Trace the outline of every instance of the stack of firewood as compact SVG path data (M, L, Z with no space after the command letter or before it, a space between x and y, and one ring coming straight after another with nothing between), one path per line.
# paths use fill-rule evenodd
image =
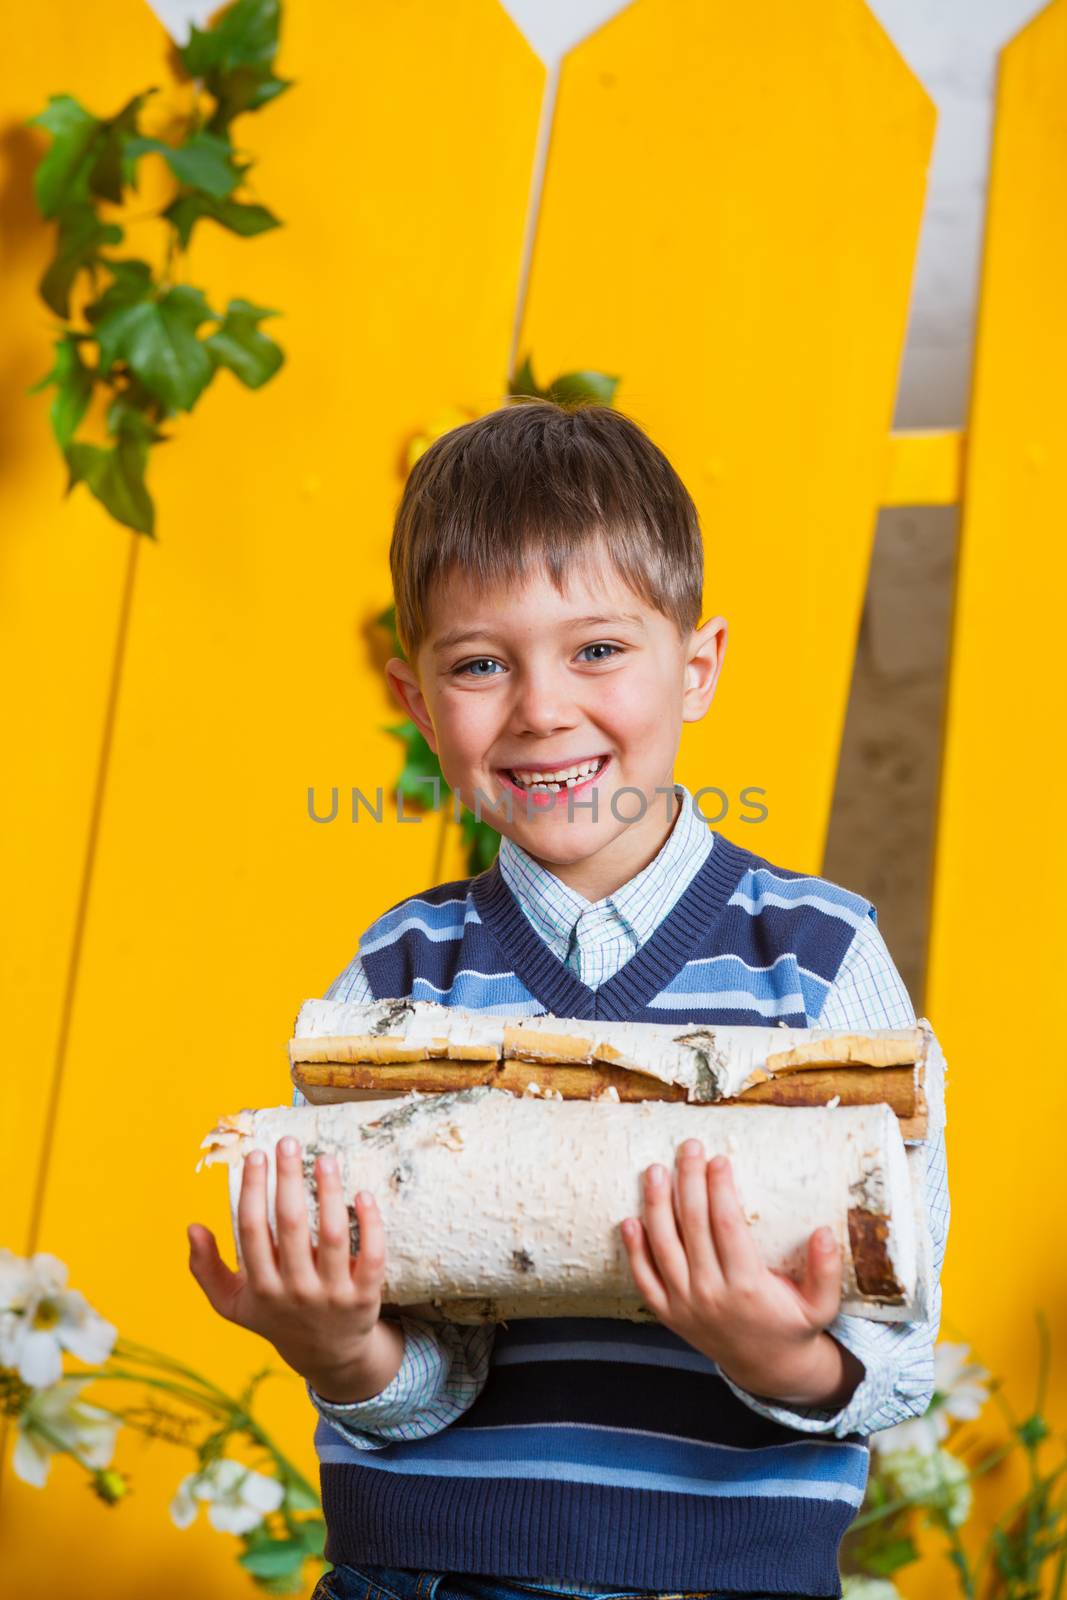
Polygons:
M235 1210L243 1156L254 1146L270 1152L284 1132L297 1136L304 1152L313 1235L317 1217L313 1162L321 1151L336 1154L349 1200L360 1187L376 1193L387 1235L387 1302L464 1322L544 1315L651 1317L636 1293L617 1223L641 1212L640 1175L653 1160L673 1167L675 1149L689 1136L701 1137L707 1156L726 1153L756 1243L766 1264L800 1280L810 1233L821 1224L832 1227L844 1252L844 1311L893 1322L926 1315L931 1288L923 1158L931 1101L943 1111L944 1062L929 1023L859 1034L826 1030L587 1021L544 1016L511 1018L403 999L357 1004L310 1000L301 1008L289 1047L291 1076L309 1105L246 1111L224 1119L203 1142L206 1162L227 1161ZM270 1212L273 1226L273 1169L268 1162Z

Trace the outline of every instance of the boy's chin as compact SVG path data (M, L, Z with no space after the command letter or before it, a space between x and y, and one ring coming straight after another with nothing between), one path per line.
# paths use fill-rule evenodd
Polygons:
M501 830L515 843L534 857L561 865L575 864L588 858L599 850L608 840L606 829L587 818L575 817L572 821L564 814L525 819L516 817L513 823Z

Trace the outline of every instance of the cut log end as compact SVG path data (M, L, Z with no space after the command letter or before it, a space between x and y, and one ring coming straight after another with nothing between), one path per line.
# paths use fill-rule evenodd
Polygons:
M861 1293L891 1305L904 1303L906 1299L905 1291L896 1278L890 1252L890 1218L858 1207L851 1207L847 1217L849 1237L857 1286Z

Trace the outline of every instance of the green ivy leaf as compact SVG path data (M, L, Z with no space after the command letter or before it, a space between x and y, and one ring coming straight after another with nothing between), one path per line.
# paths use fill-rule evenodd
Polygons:
M867 1557L866 1564L873 1575L887 1578L902 1567L917 1560L919 1556L919 1552L914 1541L909 1536L890 1542Z
M487 821L477 819L473 813L464 808L460 821L461 835L466 846L468 871L472 874L477 874L491 866L499 851L500 835Z
M225 133L236 116L245 112L254 111L280 95L292 86L292 80L281 79L272 73L264 75L255 69L242 68L209 81L217 104L208 124L209 132Z
M439 761L415 723L410 719L384 729L402 742L405 748L404 764L396 784L396 792L401 797L423 807L431 807L435 797L434 778L440 782L442 796L444 782Z
M79 346L82 340L68 330L55 344L55 360L51 371L27 392L34 393L39 392L48 385L55 384L57 389L49 413L53 433L61 450L65 450L84 415L90 401L95 380L95 371L82 362Z
M134 97L112 118L100 123L93 151L93 158L89 176L89 189L93 195L117 204L122 201L124 185L133 184L135 177L135 158L131 156L130 147L137 142L139 114L144 103L157 89L152 88Z
M289 1480L286 1485L285 1505L286 1511L293 1512L307 1510L321 1512L321 1499L312 1491L295 1480ZM299 1524L301 1538L305 1538L304 1529L314 1528L317 1519ZM325 1528L318 1518L320 1527Z
M272 73L256 83L255 88L246 96L239 97L241 101L230 111L229 116L235 115L240 110L255 110L275 99L292 87L295 80L281 78Z
M71 443L65 452L70 474L66 494L78 483L83 481L92 493L116 520L138 532L154 537L154 506L144 481L147 447L134 439L123 438L112 449L84 443Z
M386 608L374 619L376 624L389 632L394 654L402 659L406 659L397 631L396 620L396 608L395 604Z
M216 199L226 198L240 182L245 169L235 163L233 148L227 138L202 130L182 144L173 147L156 138L139 137L128 141L127 152L133 161L149 151L162 155L176 177L183 183Z
M594 402L607 405L613 404L620 379L592 369L576 371L560 375L545 388L538 385L534 376L531 357L528 353L509 383L509 395L552 399L561 404L578 404L584 402Z
M77 273L99 261L99 249L102 245L121 243L124 231L117 225L101 222L91 204L85 202L68 205L59 218L56 254L39 282L39 292L51 310L65 320L70 314L70 294Z
M274 75L273 64L279 40L280 6L277 0L239 0L219 15L212 28L203 32L193 25L188 42L179 52L184 66L191 76L202 80L218 104L208 127L214 132L223 132L237 114L259 108L285 91L292 84Z
M269 71L278 47L280 16L279 0L237 0L218 15L211 29L203 31L192 25L187 43L178 51L186 69L192 77L207 79L213 74L232 72L243 67Z
M155 291L155 284L149 263L136 259L108 260L103 263L112 275L112 282L102 294L85 308L86 319L91 325L101 322L110 312L151 299Z
M178 284L159 301L149 300L118 308L101 318L96 327L102 372L109 372L117 359L123 359L147 390L172 410L191 410L215 371L212 359L195 330L202 322L214 317L200 289Z
M509 394L515 396L520 395L544 398L545 394L536 383L533 372L531 356L527 355L513 376L509 385Z
M163 434L145 410L125 393L115 397L107 408L106 419L108 431L113 438L131 438L149 444L167 442L171 436Z
M144 102L159 90L153 87L131 98L114 117L99 120L70 95L51 96L46 109L28 122L43 127L52 135L52 144L37 167L34 178L35 195L43 215L48 218L58 217L68 207L87 203L92 196L120 204L124 185L133 181L131 148L139 143L137 135L139 115Z
M42 126L52 135L52 142L34 172L34 190L38 205L44 217L53 219L62 208L89 199L89 175L92 164L92 148L101 123L70 95L52 95L44 110L28 120L28 126Z
M325 1548L326 1534L325 1522L321 1515L303 1520L295 1526L294 1536L302 1545L308 1555L321 1557ZM321 1512L321 1502L315 1501L316 1508Z
M239 1564L254 1577L273 1578L299 1572L307 1553L305 1546L301 1541L290 1539L273 1539L269 1543L246 1551L237 1558Z
M248 387L259 387L283 365L284 352L258 325L278 312L234 299L223 317L213 311L199 288L159 283L147 261L109 261L100 251L125 239L122 227L100 219L95 202L120 203L127 187L136 187L137 163L148 151L161 154L182 190L160 217L174 228L179 246L187 249L194 224L205 216L239 236L250 237L281 225L266 207L231 198L252 165L230 141L226 126L236 113L265 104L291 86L273 73L280 19L280 0L236 0L204 32L195 28L182 60L215 99L215 110L206 127L193 123L189 136L176 146L140 134L139 115L154 86L129 99L114 116L100 120L71 95L55 95L32 121L51 136L33 177L41 214L57 221L57 250L39 285L43 299L65 321L69 318L72 289L81 271L89 273L93 299L83 312L91 333L67 326L56 346L52 369L30 392L55 385L50 422L69 469L68 493L82 481L119 522L153 536L154 509L144 481L149 448L168 439L159 424L177 411L192 409L219 366L229 366ZM79 442L74 438L99 381L111 390L107 419L110 447ZM95 367L82 359L81 344L95 340L99 353ZM215 325L209 341L198 336L204 321ZM101 266L111 274L98 294Z
M278 315L277 311L260 307L240 299L231 301L219 328L202 342L215 364L229 369L249 388L257 388L269 380L283 364L284 353L279 345L259 330L258 323L268 317Z
M218 200L202 193L192 193L179 196L162 214L176 229L182 248L187 248L195 223L202 219L211 219L241 237L252 237L281 225L279 219L264 206L227 199Z
M549 388L548 397L562 404L574 404L591 401L609 406L613 404L619 381L618 377L591 370L567 373L555 379Z

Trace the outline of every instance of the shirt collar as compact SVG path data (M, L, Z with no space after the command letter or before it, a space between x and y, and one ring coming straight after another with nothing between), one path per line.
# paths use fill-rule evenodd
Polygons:
M656 856L644 869L610 895L592 903L537 862L523 848L503 836L498 857L499 871L532 925L560 959L565 959L578 919L592 907L615 915L625 926L637 946L645 943L687 888L713 847L714 835L697 812L690 793L682 784L675 784L683 805L672 829Z

